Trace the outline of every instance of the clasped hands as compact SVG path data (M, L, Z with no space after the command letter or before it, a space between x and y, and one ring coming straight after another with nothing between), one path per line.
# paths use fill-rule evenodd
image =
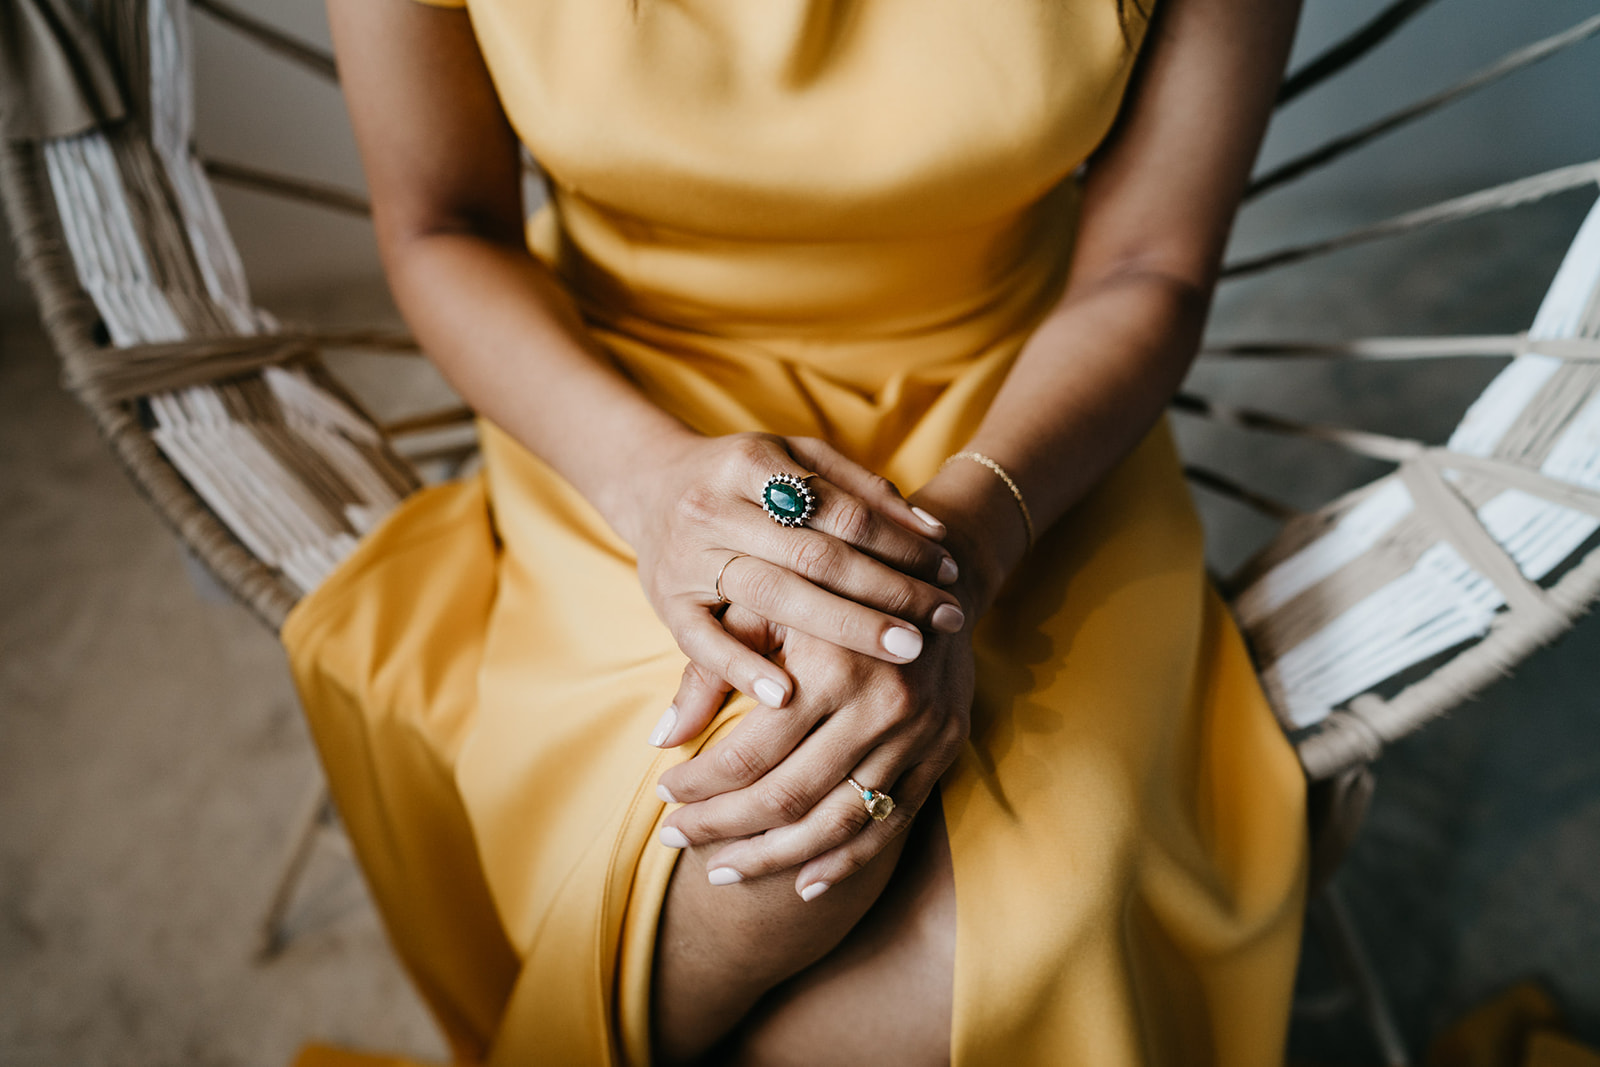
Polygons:
M657 515L657 522L623 532L637 550L640 579L651 602L690 661L673 702L648 740L659 747L675 747L703 731L734 688L753 696L759 704L718 743L661 776L661 799L683 805L666 817L660 839L671 848L718 843L705 864L710 882L723 885L795 869L795 890L808 902L864 865L912 820L968 737L974 663L967 617L975 601L950 550L945 524L903 498L890 482L847 459L822 441L760 434L685 439L651 465L651 506L632 513ZM772 521L760 502L766 480L778 474L810 478L817 509L804 528L786 528ZM892 795L896 807L884 820L873 820L849 779Z

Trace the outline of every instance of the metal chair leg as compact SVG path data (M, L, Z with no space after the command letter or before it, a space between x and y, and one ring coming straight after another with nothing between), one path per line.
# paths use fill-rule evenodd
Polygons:
M1411 1067L1412 1062L1401 1035L1385 990L1359 935L1348 907L1337 888L1330 884L1313 903L1310 915L1336 966L1354 986L1357 1001L1383 1057L1385 1067Z
M277 956L286 946L290 938L285 920L303 876L308 866L319 832L331 822L333 809L327 785L319 776L307 792L292 836L279 866L280 874L259 928L257 951L257 961L266 962Z

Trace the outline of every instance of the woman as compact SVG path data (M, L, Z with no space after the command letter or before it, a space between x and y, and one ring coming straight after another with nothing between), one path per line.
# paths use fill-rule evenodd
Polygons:
M331 0L334 34L390 282L415 333L483 419L485 474L415 498L293 616L284 635L335 793L397 947L462 1058L524 1063L1261 1063L1281 1061L1303 888L1302 782L1225 614L1204 582L1199 535L1160 414L1195 352L1223 244L1283 66L1296 6L1269 0L1163 0L1151 26L1132 0L472 0L453 12L394 0ZM518 141L542 163L552 202L523 232Z

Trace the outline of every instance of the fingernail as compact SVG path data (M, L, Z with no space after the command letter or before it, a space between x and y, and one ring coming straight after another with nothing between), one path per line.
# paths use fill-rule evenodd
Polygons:
M902 627L893 627L885 631L881 639L883 648L895 657L908 660L914 659L919 655L923 645L923 638L919 631Z
M742 874L731 868L721 867L713 869L708 872L708 880L710 884L719 886L735 884L742 881Z
M672 704L664 713L657 724L649 739L649 744L656 747L661 747L677 723L677 708Z
M937 580L940 584L947 585L956 581L959 576L959 568L953 557L945 556L940 563L937 575Z
M948 604L944 604L936 608L932 616L932 624L935 629L944 633L954 633L960 631L964 625L965 619L964 613L956 606Z
M780 707L784 702L786 694L782 686L769 679L763 678L756 681L753 686L755 694L762 704L775 708Z
M657 796L665 803L672 804L677 803L674 797L664 784L657 784L656 791Z
M809 903L819 897L830 888L830 883L823 881L819 881L809 885L799 893L802 900Z
M943 532L945 528L944 524L937 519L931 514L922 508L913 506L912 509L913 513L926 525L936 532Z
M663 846L674 849L682 849L689 846L689 842L685 835L677 828L668 826L662 828L659 834L659 841Z

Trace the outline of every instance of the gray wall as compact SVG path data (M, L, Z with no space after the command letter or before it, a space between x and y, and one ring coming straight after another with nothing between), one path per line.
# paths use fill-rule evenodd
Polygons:
M1354 216L1391 211L1518 174L1600 155L1600 107L1595 106L1592 72L1600 66L1600 42L1591 41L1391 140L1381 143L1294 191L1271 196L1244 219L1239 234L1240 247L1273 242L1293 233L1325 231ZM361 174L336 90L318 79L261 52L202 14L195 15L198 139L208 154L358 187ZM1359 76L1293 105L1275 126L1265 152L1270 161L1402 101L1442 86L1511 47L1564 27L1597 10L1595 0L1441 0L1359 69ZM290 298L355 280L370 283L378 271L366 222L253 194L222 188L220 194L260 299ZM1308 0L1296 51L1297 60L1315 52L1382 7L1387 0ZM327 43L327 30L320 0L234 0L263 17L306 38ZM0 310L13 310L23 302L20 288L7 270L0 282Z

